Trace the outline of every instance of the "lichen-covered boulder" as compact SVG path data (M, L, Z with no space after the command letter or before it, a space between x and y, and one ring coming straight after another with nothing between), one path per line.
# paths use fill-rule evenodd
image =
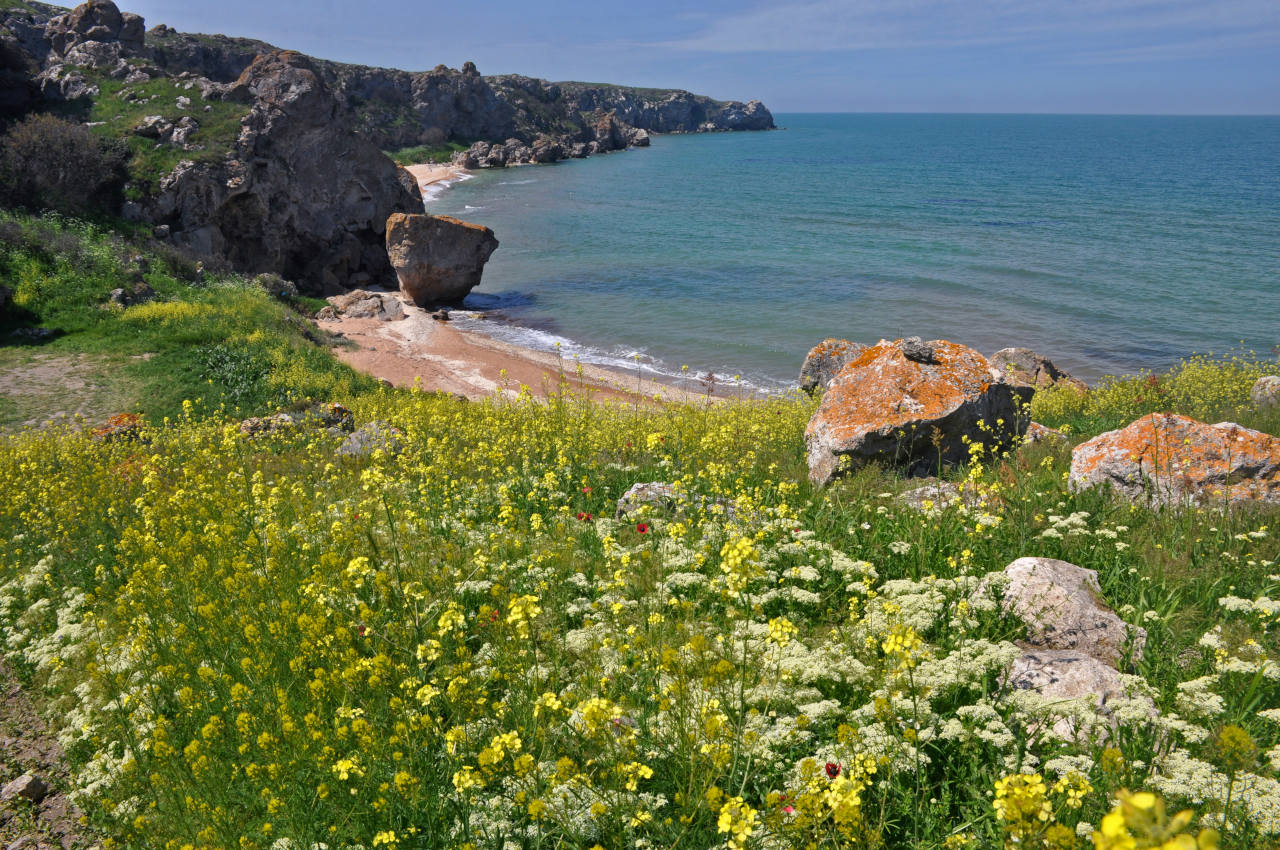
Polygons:
M1002 572L1008 581L1002 592L1003 609L1021 620L1028 626L1026 642L1037 649L1078 650L1116 667L1131 648L1133 660L1141 659L1146 641L1146 630L1126 624L1103 600L1096 572L1060 560L1036 557L1022 557L1010 563Z
M821 390L825 390L843 367L856 358L869 347L864 344L836 338L827 338L809 351L802 366L799 377L800 388L811 395Z
M1069 483L1078 490L1107 483L1128 500L1149 500L1158 504L1189 504L1209 505L1249 501L1280 503L1280 439L1227 421L1211 425L1178 414L1149 414L1121 429L1104 433L1073 449Z
M445 216L395 213L388 218L386 224L386 249L402 290L419 306L442 304L459 304L471 290L480 283L483 267L499 243L492 230L484 226Z
M1251 389L1250 397L1254 405L1261 409L1266 409L1280 406L1280 376L1270 375L1261 377L1256 381Z
M874 462L903 469L912 475L936 471L939 466L960 463L969 458L969 443L981 443L993 447L1009 444L1026 429L1026 419L1022 408L1031 391L1004 383L985 358L970 347L943 340L925 342L917 338L883 341L865 350L836 375L805 432L811 480L823 486L843 471Z
M1043 389L1051 386L1066 385L1082 391L1089 389L1085 383L1060 369L1049 359L1028 348L1011 347L995 352L989 359L993 367L1001 373L1007 383L1034 389Z

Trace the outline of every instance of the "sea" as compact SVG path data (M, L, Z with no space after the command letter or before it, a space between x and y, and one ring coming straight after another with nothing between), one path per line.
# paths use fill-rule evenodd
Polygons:
M913 335L959 341L988 354L1007 346L1028 346L1084 380L1166 368L1192 353L1254 352L1269 357L1280 340L1280 117L1198 117L896 114L782 114L778 131L654 136L650 147L560 163L483 171L427 198L426 209L491 226L501 243L464 306L485 318L461 318L462 325L515 343L652 376L699 377L769 391L793 387L806 351L827 336L867 342Z

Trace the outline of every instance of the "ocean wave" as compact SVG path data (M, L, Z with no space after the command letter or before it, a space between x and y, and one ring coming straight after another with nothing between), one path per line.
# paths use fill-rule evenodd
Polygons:
M583 344L554 332L526 326L478 318L475 314L467 315L468 311L454 311L453 318L461 330L477 332L506 343L541 352L558 354L564 359L566 371L572 371L576 362L602 367L624 374L631 374L688 389L693 392L702 392L709 383L719 388L731 388L753 394L775 395L796 389L797 383L780 381L763 374L743 374L731 368L706 371L682 370L643 350L620 346L608 350Z

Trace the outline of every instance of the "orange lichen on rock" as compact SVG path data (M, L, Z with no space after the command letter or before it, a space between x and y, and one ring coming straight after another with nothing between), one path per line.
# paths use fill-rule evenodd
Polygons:
M966 346L943 340L928 341L912 340L880 341L846 364L835 378L806 430L811 479L826 484L839 470L841 457L849 457L848 465L855 467L871 461L907 468L911 472L964 461L968 455L967 441L991 444L1004 444L1026 427L1020 407L1027 392L1003 383L983 355Z
M1280 439L1227 421L1211 425L1178 414L1149 414L1121 429L1105 433L1078 446L1073 452L1070 479L1072 486L1082 488L1108 483L1128 499L1147 499L1160 504L1191 503L1205 505L1244 501L1280 502Z

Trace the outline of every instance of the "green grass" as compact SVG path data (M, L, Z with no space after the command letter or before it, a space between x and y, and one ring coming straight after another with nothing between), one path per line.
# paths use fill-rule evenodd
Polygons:
M226 158L239 134L240 123L250 110L247 105L230 101L202 100L198 87L184 88L187 83L168 78L155 79L142 83L129 84L86 69L86 79L99 87L100 93L86 109L84 104L71 104L68 108L80 120L98 123L93 132L103 139L125 138L130 152L128 197L137 199L154 193L158 188L159 180L184 159L199 162L219 162ZM133 130L145 116L160 115L175 125L184 116L191 116L200 126L189 138L189 143L204 146L204 150L190 151L133 134ZM190 97L191 103L185 110L176 106L178 96ZM125 93L133 93L139 100L125 99Z
M468 145L458 142L451 142L439 145L423 145L385 152L396 163L403 166L424 163L445 163L450 161L454 153L467 150Z
M151 254L151 267L144 280L158 293L154 302L123 309L106 304L111 289L132 286L128 256L147 247L97 225L55 216L36 217L0 212L0 225L6 237L0 244L0 279L13 289L17 315L0 320L0 362L18 365L37 350L42 358L73 358L103 386L96 412L109 400L156 419L180 414L184 399L199 399L247 414L270 411L305 398L356 394L373 388L376 382L335 361L318 333L298 313L310 309L300 302L296 307L274 300L238 276L215 277L198 287L186 276L190 271L179 258ZM43 402L29 395L0 418L7 425L67 409L65 394L55 393ZM53 335L39 342L11 334L20 327L42 327Z

